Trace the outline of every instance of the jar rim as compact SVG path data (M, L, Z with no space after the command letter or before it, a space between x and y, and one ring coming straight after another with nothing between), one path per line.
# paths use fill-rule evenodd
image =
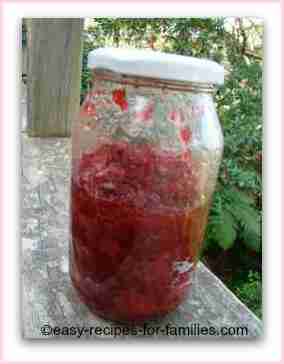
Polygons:
M211 94L216 90L214 85L209 83L199 83L195 82L174 80L155 78L146 77L142 76L138 76L116 72L101 68L95 68L92 73L93 77L93 81L99 80L108 81L121 84L127 85L131 85L135 87L148 87L153 88L166 89L176 91L180 91L196 93L207 93Z

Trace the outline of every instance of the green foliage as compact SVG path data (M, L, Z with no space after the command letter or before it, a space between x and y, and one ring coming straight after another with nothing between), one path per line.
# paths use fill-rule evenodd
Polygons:
M246 278L241 279L237 279L232 283L229 286L243 303L245 303L260 319L262 316L262 282L260 273L251 271L250 270Z
M210 223L212 226L212 235L216 242L225 250L231 248L233 245L237 235L237 226L234 218L231 213L227 210L223 208L220 212L218 216L211 219Z
M254 206L254 199L248 195L233 187L223 186L219 183L220 189L215 194L211 209L208 223L206 248L210 248L210 245L217 243L223 249L228 249L232 247L237 238L242 242L250 249L257 252L261 252L261 225L259 212Z
M230 250L236 244L240 244L250 251L260 254L261 250L261 185L262 133L262 25L258 20L246 18L163 18L159 19L151 18L146 19L104 18L96 18L85 33L85 37L83 61L82 98L88 87L90 80L90 72L86 69L87 55L90 49L102 46L116 46L145 48L154 47L159 50L186 55L210 58L225 65L226 73L225 85L216 92L216 103L224 134L224 156L221 166L216 191L214 195L210 213L204 248L204 252L210 253L211 248L219 246L220 250Z

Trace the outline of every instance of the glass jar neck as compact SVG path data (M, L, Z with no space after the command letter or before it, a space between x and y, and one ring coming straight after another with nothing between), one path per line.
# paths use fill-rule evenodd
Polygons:
M144 87L164 89L187 92L196 93L205 93L210 94L214 93L215 89L212 84L200 83L188 82L172 80L168 80L153 78L137 76L130 75L113 72L108 70L101 69L93 70L93 82L100 81L100 80L113 82L116 83L128 85L131 85L135 87Z

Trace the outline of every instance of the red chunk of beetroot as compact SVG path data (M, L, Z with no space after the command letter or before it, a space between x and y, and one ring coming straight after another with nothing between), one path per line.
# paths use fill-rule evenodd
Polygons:
M115 103L120 106L121 110L124 111L128 109L128 103L126 99L126 93L125 89L115 89L112 94L112 98Z

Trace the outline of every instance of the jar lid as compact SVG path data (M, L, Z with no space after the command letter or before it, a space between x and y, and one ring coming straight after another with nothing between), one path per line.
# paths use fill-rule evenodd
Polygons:
M210 60L178 55L143 49L104 48L99 48L90 52L88 56L88 68L102 69L129 75L170 80L220 85L224 83L224 68L219 64Z

